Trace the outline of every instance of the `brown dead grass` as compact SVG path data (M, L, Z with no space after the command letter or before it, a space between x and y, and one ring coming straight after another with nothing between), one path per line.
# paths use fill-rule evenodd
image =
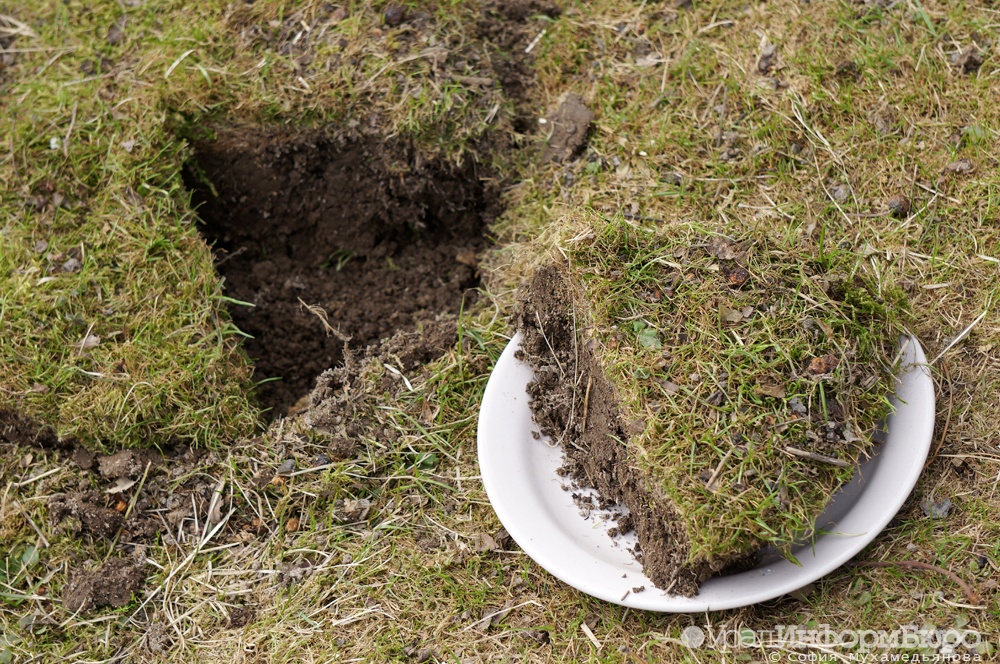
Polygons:
M191 514L143 551L150 576L142 593L123 611L71 616L59 602L69 569L134 546L74 537L50 524L46 505L53 496L85 486L106 490L104 480L80 471L57 452L2 445L1 549L19 558L36 546L26 573L0 587L0 650L22 661L417 661L591 661L595 662L718 661L719 654L683 648L677 640L686 625L758 629L813 622L843 629L894 629L909 623L977 629L992 642L1000 631L996 584L1000 541L996 423L1000 418L1000 322L994 302L1000 284L998 215L997 15L987 3L800 3L789 0L745 7L716 1L677 10L649 4L594 3L567 8L562 18L530 23L547 34L535 46L536 111L569 89L582 93L598 116L583 158L563 166L526 166L507 195L510 212L494 229L506 244L487 258L490 297L462 322L462 342L438 362L407 376L413 391L376 362L357 389L358 413L377 425L358 434L359 454L332 467L258 487L254 477L295 456L301 469L330 443L296 422L278 422L265 435L216 452L174 477L155 475L172 491L189 475L221 498L219 521L206 530L203 514ZM591 599L554 580L517 550L493 547L499 527L479 483L473 431L479 396L504 339L513 286L545 255L560 255L561 221L586 206L609 217L622 211L672 223L689 218L753 226L794 237L815 238L826 223L829 241L863 250L878 279L907 289L915 316L912 327L933 358L985 311L977 326L935 364L939 403L937 455L897 518L860 558L873 561L916 560L947 568L973 584L983 603L969 606L960 590L936 573L892 568L842 568L797 595L738 610L693 617L638 613ZM67 15L54 3L38 11L49 23L31 26L42 42L18 37L16 47L91 49L58 57L55 49L26 56L0 78L25 81L16 96L15 159L3 156L4 182L30 169L35 182L50 165L49 138L88 129L94 141L80 172L97 186L130 160L106 162L112 132L94 127L85 102L114 85L146 94L129 103L190 113L254 108L254 119L296 120L326 102L297 88L292 59L261 45L231 46L232 34L215 30L223 10L213 4L159 17L149 12L145 39L100 48L124 59L112 76L70 86L120 10ZM367 52L335 69L367 81L389 62L401 70L400 88L358 102L394 109L405 86L430 85L434 70L427 59ZM468 117L428 98L414 109L400 108L386 127L406 129ZM379 22L384 5L350 4L354 38L387 48ZM985 57L973 76L953 68L951 57L976 41ZM925 517L919 501L948 498L955 503L946 519ZM442 9L462 44L470 5ZM777 45L777 68L765 75L756 68L763 40ZM912 199L913 213L900 220L886 215L889 199L902 193ZM367 517L344 523L337 515L361 497L373 502ZM149 226L187 214L174 201ZM103 224L122 214L110 203L92 216ZM894 116L883 133L872 119L881 110ZM947 169L961 157L973 162L970 173ZM768 653L748 649L727 655L760 659ZM847 184L848 196L834 205L829 194ZM277 4L260 3L249 11L278 13ZM230 628L238 609L247 623ZM202 277L211 271L202 250Z

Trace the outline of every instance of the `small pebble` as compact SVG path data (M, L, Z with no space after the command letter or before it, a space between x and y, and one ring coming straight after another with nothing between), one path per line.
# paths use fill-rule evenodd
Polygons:
M282 476L287 476L292 474L296 470L297 466L295 459L288 459L280 465L276 472L277 475Z
M406 15L406 10L400 5L396 4L392 4L384 11L384 16L385 24L391 27L395 27L404 22Z
M899 219L904 218L910 214L912 208L911 203L908 197L902 195L898 195L889 199L888 204L889 211L892 217Z
M850 194L850 191L847 185L841 184L832 188L830 194L833 199L838 202L843 202L847 200Z
M942 519L947 518L953 506L953 503L950 498L946 498L941 501L934 501L929 498L925 498L921 503L921 507L926 515L933 519Z

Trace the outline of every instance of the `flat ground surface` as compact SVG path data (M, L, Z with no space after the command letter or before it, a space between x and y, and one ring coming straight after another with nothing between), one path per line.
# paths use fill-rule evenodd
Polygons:
M681 642L685 627L762 631L790 625L893 631L905 627L974 630L985 662L999 639L1000 401L1000 220L1000 15L991 3L899 2L456 2L112 2L40 1L0 6L0 208L0 664L7 661L488 662L796 661L793 651L846 660L856 650L788 642L718 651ZM859 559L794 595L735 611L675 617L631 611L578 594L540 569L502 532L477 475L474 431L481 390L508 337L516 287L538 264L560 258L604 223L659 234L688 233L694 224L734 235L764 235L805 260L831 248L859 255L865 274L908 295L906 323L932 357L939 402L932 457L909 502ZM370 287L387 324L371 325L331 282L346 276ZM267 349L309 336L306 372L292 376L293 352L251 372ZM245 164L271 150L255 186L223 176L218 160ZM292 416L270 422L257 403L278 375L294 386L271 394ZM309 242L295 234L339 213L345 233ZM348 155L359 146L370 156L356 168Z

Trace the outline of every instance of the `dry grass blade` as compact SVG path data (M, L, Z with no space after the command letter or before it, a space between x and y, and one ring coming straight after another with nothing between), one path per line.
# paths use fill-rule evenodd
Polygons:
M978 316L946 345L929 363L932 366L945 354L967 336L971 332L973 328L983 320L989 312L989 304L984 311Z
M534 600L529 600L518 604L513 604L492 612L484 616L480 619L471 624L466 626L462 631L467 631L483 624L490 624L495 619L505 616L512 611L527 606L532 605L542 607L543 605Z
M813 452L808 451L789 446L784 446L783 450L791 455L809 459L840 467L850 467L853 465L845 461Z
M18 37L37 38L37 34L26 24L8 15L0 15L0 36L7 37Z

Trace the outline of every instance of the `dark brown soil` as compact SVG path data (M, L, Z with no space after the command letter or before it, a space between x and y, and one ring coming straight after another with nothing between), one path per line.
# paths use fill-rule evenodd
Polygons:
M164 452L149 449L123 450L109 456L85 448L74 439L59 439L54 430L11 411L0 411L0 446L32 447L54 454L56 463L72 464L92 474L95 481L85 480L78 489L54 495L48 501L48 512L55 532L67 533L77 538L89 537L98 540L120 539L123 545L152 542L164 534L164 521L159 514L164 506L171 510L166 516L171 527L175 527L183 518L204 523L213 489L212 482L197 479L198 474L190 472L201 464L206 451L187 448L166 448ZM171 479L183 475L190 478L178 486ZM197 518L190 518L194 509L198 510Z
M104 486L103 490L82 489L52 496L48 503L49 517L57 530L78 537L88 536L99 539L112 539L121 533L131 542L150 542L160 534L162 521L152 510L166 489L165 481L143 483L143 494L134 501L129 517L125 518L124 500L130 500L148 466L154 475L165 466L165 456L154 450L124 450L112 455L105 455L86 449L75 438L60 439L53 428L36 422L13 411L0 410L0 446L31 447L54 453L59 463L71 462L83 470L93 472ZM201 450L168 450L172 469L189 468L202 454Z
M30 446L48 449L61 449L70 448L76 445L75 441L61 441L53 427L40 425L31 419L10 410L0 409L0 442L23 446Z
M540 268L529 283L522 287L513 323L523 334L519 357L533 367L535 378L528 388L535 420L543 433L562 445L567 455L562 473L574 478L580 485L596 489L603 500L625 506L630 514L618 527L634 526L639 542L637 555L647 576L661 589L688 596L697 594L699 583L741 561L734 558L696 566L687 566L688 540L669 503L646 490L646 480L630 464L626 454L627 428L621 418L613 390L584 339L578 338L572 311L573 299L569 284L556 266Z
M54 498L48 504L51 520L57 525L72 519L66 529L77 535L88 534L98 538L112 539L120 530L124 522L122 514L107 505L98 492L91 491L68 494Z
M165 545L176 545L177 537L196 538L202 536L206 522L219 519L218 502L213 510L212 497L217 488L211 476L197 470L211 467L215 462L205 451L186 448L168 449L163 453L153 450L124 450L112 455L105 455L78 448L55 450L55 463L73 463L86 472L73 490L51 496L47 505L52 534L95 543L116 543L116 548L140 556L146 545L159 542ZM145 578L141 565L113 559L96 571L71 570L63 599L69 610L84 612L107 606L120 607L128 603L133 593L141 588ZM235 536L232 527L227 536Z
M66 609L73 612L83 612L98 608L107 607L120 608L129 604L134 593L140 589L145 580L145 574L141 565L122 558L111 558L96 570L70 570L70 580L63 593L63 604Z
M103 491L84 490L56 496L49 503L50 517L60 528L77 536L90 535L96 538L112 538L119 535L122 541L132 543L149 543L162 535L166 524L159 514L162 507L173 508L165 517L172 530L182 518L193 516L192 511L198 509L197 517L203 523L211 497L212 483L204 480L190 479L178 486L171 486L170 478L189 473L202 464L204 450L172 449L163 454L155 450L122 450L112 455L82 454L79 448L69 455L79 465L79 460L90 461L89 468L81 464L81 469L94 471ZM133 509L126 510L130 502Z
M256 607L252 606L239 606L233 608L230 613L228 629L240 629L253 622L256 618Z
M363 348L400 330L417 330L444 313L457 314L478 284L476 253L485 247L484 228L497 212L495 188L484 182L485 173L469 159L463 165L424 161L403 141L378 142L373 139L335 139L324 135L298 136L255 130L229 132L219 139L196 144L196 158L185 176L204 222L203 233L215 246L228 297L255 305L229 307L237 327L254 338L246 340L245 349L256 364L256 379L281 378L258 387L259 403L279 416L312 389L316 375L341 363L345 341L353 348Z

